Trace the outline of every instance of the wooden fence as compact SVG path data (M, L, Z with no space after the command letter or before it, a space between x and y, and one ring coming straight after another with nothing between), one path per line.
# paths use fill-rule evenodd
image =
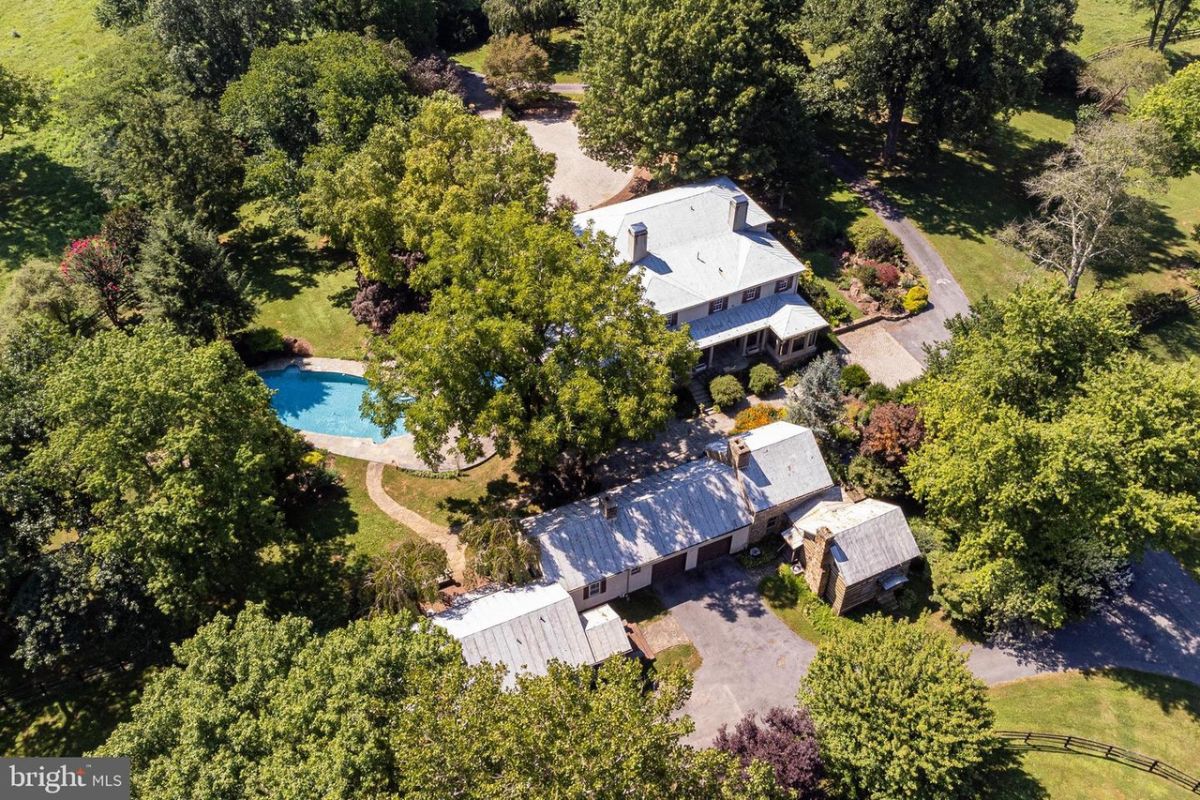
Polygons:
M1139 46L1150 47L1149 34L1120 42L1086 56L1084 61L1091 62L1105 59L1111 57L1126 49ZM1173 43L1200 38L1200 28L1191 29L1182 28L1174 30L1168 42Z
M1169 781L1200 796L1200 778L1189 775L1157 759L1113 745L1075 736L1023 731L996 731L998 735L1009 748L1016 750L1029 750L1045 752L1068 752L1088 755L1101 758L1144 771Z

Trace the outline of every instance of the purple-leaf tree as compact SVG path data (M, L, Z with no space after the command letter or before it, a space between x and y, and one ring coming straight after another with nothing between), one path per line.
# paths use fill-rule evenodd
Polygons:
M825 796L820 786L824 770L818 747L815 728L809 715L805 709L774 707L766 713L760 723L752 712L739 721L731 733L723 724L714 741L714 747L732 754L739 758L745 769L754 760L764 762L773 769L777 783L782 787L795 790L798 800L817 800Z
M96 291L103 312L116 328L125 327L121 311L131 304L134 298L132 275L132 264L103 237L98 235L74 240L67 248L60 266L62 273L68 281L80 283Z

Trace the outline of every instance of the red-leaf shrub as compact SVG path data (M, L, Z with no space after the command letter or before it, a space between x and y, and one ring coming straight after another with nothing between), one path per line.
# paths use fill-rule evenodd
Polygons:
M899 284L900 276L900 271L895 265L885 262L875 264L876 277L880 285L886 288L893 288Z
M825 772L818 747L814 725L806 710L798 708L788 709L777 707L769 710L760 724L752 713L741 719L731 734L723 724L714 741L714 747L737 756L745 769L755 758L765 763L773 769L777 783L782 787L795 790L798 800L814 800L825 797L819 786Z
M921 443L924 432L916 407L889 402L880 405L871 412L870 420L863 432L861 450L863 454L873 456L890 465L897 466L905 464L909 453Z

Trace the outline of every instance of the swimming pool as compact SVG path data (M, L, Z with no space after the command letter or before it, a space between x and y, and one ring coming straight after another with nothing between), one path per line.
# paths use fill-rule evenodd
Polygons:
M281 370L266 371L259 373L267 386L275 392L271 402L282 422L292 428L322 434L370 439L378 444L386 440L380 428L360 413L360 405L368 386L365 379L344 373L302 370L293 365ZM403 434L405 430L401 419L392 435L397 436Z

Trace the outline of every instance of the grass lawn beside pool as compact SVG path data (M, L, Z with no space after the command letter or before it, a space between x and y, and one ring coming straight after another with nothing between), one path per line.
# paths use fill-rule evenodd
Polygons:
M1188 774L1200 776L1200 687L1183 681L1124 670L1089 673L1069 673L1033 678L993 687L990 692L998 729L1030 731L1075 735L1110 744L1114 744L1160 760ZM1048 800L1181 800L1195 795L1158 777L1092 756L1060 753L1030 753L1022 756L1025 772L1043 788L1044 794L1014 789L1005 797L1024 798L1042 797Z
M460 520L474 507L490 493L493 497L504 496L515 488L516 476L512 469L512 460L495 456L453 478L430 478L389 466L385 468L383 482L385 490L397 502L433 522L447 526Z
M415 532L385 514L369 497L366 486L366 470L368 462L330 454L328 465L341 476L347 493L346 504L330 504L321 510L312 523L317 526L334 526L345 533L348 541L354 551L369 556L385 553L389 547L402 541L419 538Z

